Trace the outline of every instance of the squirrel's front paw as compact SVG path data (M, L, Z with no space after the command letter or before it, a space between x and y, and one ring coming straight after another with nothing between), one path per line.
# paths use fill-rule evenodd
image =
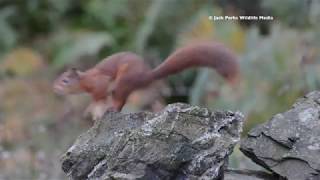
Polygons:
M119 112L117 108L113 107L108 107L110 108L107 108L106 112Z
M92 118L95 122L96 121L100 119L103 117L104 113L94 113L96 114L92 114Z
M93 111L92 114L92 116L94 121L102 118L105 113L107 110L107 108L103 105L101 106L96 106Z
M102 118L107 109L106 105L101 103L94 103L90 104L88 108L85 111L83 116L86 118L91 117L95 121Z

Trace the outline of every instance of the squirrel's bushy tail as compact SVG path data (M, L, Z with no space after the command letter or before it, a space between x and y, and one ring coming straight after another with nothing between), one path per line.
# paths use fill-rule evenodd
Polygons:
M150 76L154 80L160 79L170 75L175 74L189 68L196 67L207 67L215 69L222 77L231 82L238 78L239 74L239 65L238 60L234 53L223 45L218 43L201 43L199 44L191 45L177 50L171 55L161 64L150 72Z

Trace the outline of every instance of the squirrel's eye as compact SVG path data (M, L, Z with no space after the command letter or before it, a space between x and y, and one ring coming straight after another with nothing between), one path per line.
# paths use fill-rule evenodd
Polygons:
M65 79L64 79L61 81L65 84L67 84L69 81Z

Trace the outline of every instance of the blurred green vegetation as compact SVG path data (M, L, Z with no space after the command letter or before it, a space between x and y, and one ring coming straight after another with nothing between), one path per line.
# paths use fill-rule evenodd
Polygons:
M145 57L147 63L154 67L159 64L176 48L195 41L206 40L214 40L222 42L231 48L239 55L241 68L241 85L234 89L225 84L215 72L205 69L191 70L171 77L152 90L147 90L150 95L138 93L131 98L125 111L136 111L146 107L156 99L163 105L170 102L183 101L215 109L228 109L242 111L246 117L244 133L254 126L267 120L277 113L286 110L299 97L312 90L317 90L320 86L319 76L320 68L320 2L316 0L303 1L299 0L262 0L256 1L240 0L85 0L1 0L0 5L0 159L0 179L66 179L59 167L58 158L81 132L89 127L91 121L81 120L82 112L88 102L88 96L74 96L63 99L53 95L51 88L53 79L68 67L77 67L84 70L92 66L108 55L121 51L133 51ZM212 21L207 17L213 15L272 15L276 19L272 21ZM233 166L245 167L236 159L232 158Z

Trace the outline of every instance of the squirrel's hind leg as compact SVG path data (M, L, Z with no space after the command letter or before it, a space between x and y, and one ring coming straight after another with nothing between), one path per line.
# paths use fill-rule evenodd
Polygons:
M113 100L112 104L113 102L113 107L114 107L116 111L121 111L121 110L123 107L126 101L127 100Z

